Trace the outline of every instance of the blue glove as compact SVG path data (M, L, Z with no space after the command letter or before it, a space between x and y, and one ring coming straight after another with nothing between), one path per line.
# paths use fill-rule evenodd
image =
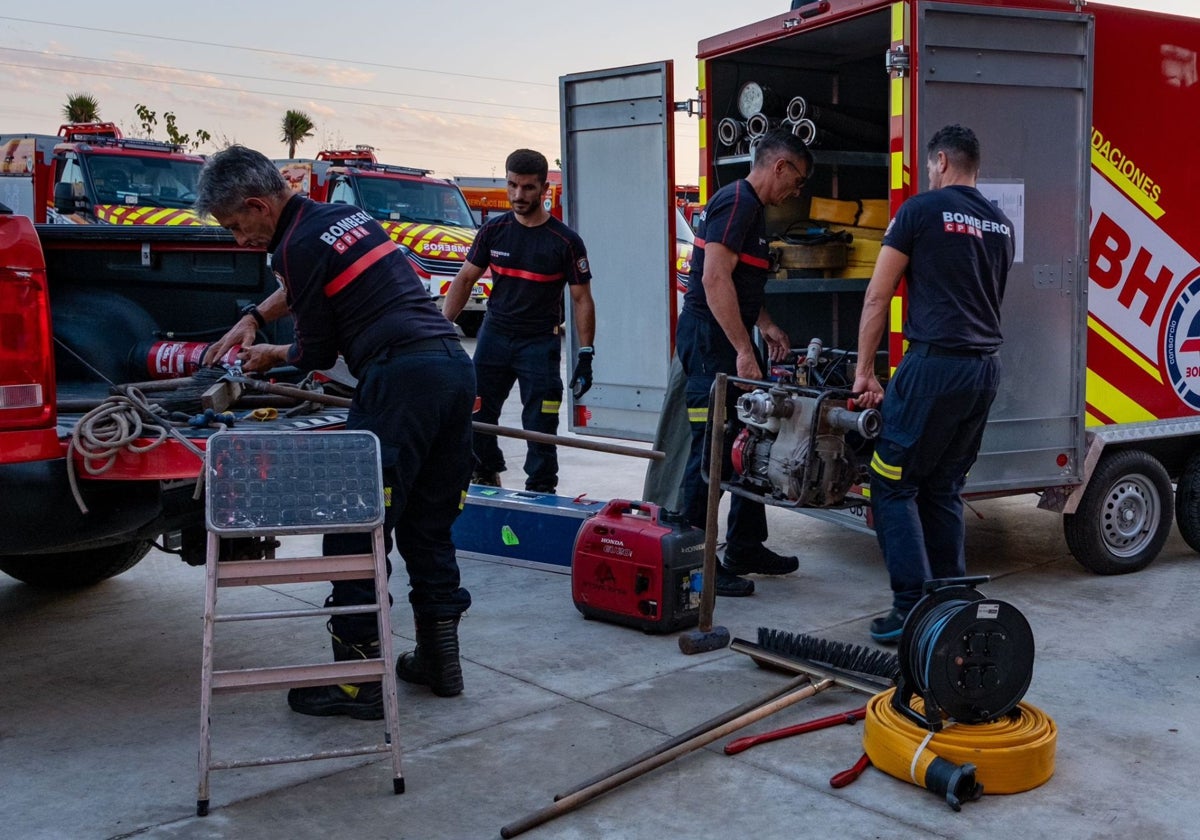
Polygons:
M591 346L581 348L578 353L578 359L572 377L572 393L575 399L581 398L592 386L593 380L592 363L594 356L594 350Z

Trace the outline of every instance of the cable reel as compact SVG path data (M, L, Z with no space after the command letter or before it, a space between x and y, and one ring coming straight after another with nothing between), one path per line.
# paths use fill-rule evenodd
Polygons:
M925 594L905 618L898 650L901 674L892 701L893 708L929 732L939 732L948 720L968 724L985 723L1003 717L1017 706L1031 683L1035 641L1025 616L1008 603L984 597L974 586L989 580L987 576L932 580L924 585ZM913 696L922 698L922 712L912 708Z

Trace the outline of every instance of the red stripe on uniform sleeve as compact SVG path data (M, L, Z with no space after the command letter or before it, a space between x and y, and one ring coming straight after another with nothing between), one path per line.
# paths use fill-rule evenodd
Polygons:
M769 261L764 259L758 258L744 253L738 254L738 260L754 268L769 269Z
M357 278L365 271L381 259L396 250L396 245L391 239L376 246L354 262L324 287L324 293L326 297L334 296Z

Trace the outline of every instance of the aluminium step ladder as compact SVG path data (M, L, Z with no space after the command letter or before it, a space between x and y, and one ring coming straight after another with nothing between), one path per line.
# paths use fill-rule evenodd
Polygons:
M395 794L404 792L398 729L398 697L392 654L384 527L385 502L378 439L368 431L294 432L222 431L209 438L205 464L207 544L197 816L208 814L210 771L390 752ZM216 694L375 681L382 682L385 730L383 743L303 754L213 761L211 751L211 701ZM217 623L370 613L377 616L381 658L306 665L214 670L214 630ZM218 589L233 586L258 586L372 578L375 584L376 604L223 614L217 614ZM219 561L222 539L329 533L333 532L370 532L373 549L369 554L275 558Z

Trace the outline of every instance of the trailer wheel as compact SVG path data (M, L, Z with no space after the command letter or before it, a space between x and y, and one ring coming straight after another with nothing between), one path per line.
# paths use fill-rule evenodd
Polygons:
M1159 461L1141 450L1125 450L1103 456L1091 478L1077 512L1063 517L1064 531L1069 550L1079 563L1094 573L1108 575L1138 571L1150 564L1162 549L1171 529L1172 489L1168 473Z
M1188 546L1200 553L1200 453L1196 453L1189 458L1177 483L1175 502L1175 512L1176 522L1182 537Z
M132 568L150 551L151 543L145 540L137 540L125 543L82 551L34 555L0 556L0 571L30 585L43 588L62 589L85 587L120 574Z

